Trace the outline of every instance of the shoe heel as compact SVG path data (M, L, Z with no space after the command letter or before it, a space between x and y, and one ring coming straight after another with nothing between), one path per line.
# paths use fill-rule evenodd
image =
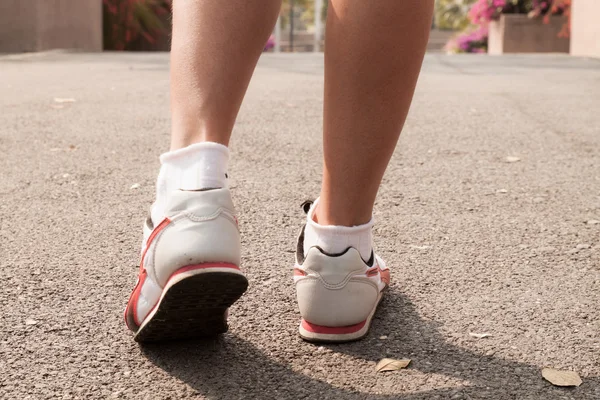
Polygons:
M311 342L347 342L357 340L365 336L368 332L370 321L370 317L369 319L354 325L338 327L329 327L313 324L303 319L301 319L299 330L300 336L305 340Z
M303 318L301 318L299 329L299 334L302 339L311 342L322 342L341 343L355 341L360 339L367 335L371 325L372 319L382 298L382 294L380 293L374 306L365 320L353 325L332 327L324 326L311 323Z
M139 328L134 339L139 342L145 342L184 339L214 336L228 331L227 320L227 310L247 290L248 282L246 278L236 265L225 263L207 263L187 266L178 269L169 279L157 304Z

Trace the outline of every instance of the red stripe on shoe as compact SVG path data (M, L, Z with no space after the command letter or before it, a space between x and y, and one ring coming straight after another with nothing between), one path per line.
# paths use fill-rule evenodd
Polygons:
M338 334L345 334L354 333L360 331L365 325L367 321L366 320L360 323L354 325L338 327L329 327L313 324L303 319L302 318L301 324L303 328L307 331L314 333L323 334L329 334L333 335Z
M140 272L143 268L143 262L145 258L145 256L151 244L158 235L171 221L169 218L164 218L159 225L155 227L148 239L146 243L146 247L145 248L142 255L140 265Z
M390 283L390 271L389 269L385 269L383 270L379 269L381 280L387 285L391 284Z
M298 268L294 268L293 273L294 276L306 276L307 274L306 272Z
M128 304L126 311L126 321L128 326L129 324L128 313L130 313L130 317L133 324L139 327L140 323L137 317L137 305L141 291L143 285L147 274L145 269L141 271L141 272L138 278L138 282L131 295Z
M380 275L380 279L387 285L391 284L390 283L390 273L389 269L383 269L378 265L376 265L368 270L366 273L367 278L368 277L374 277L378 274Z
M367 277L372 277L377 275L381 271L377 268L375 268L368 270L366 273Z
M171 221L169 218L165 218L152 232L148 239L140 261L140 270L137 283L130 297L125 312L125 320L128 326L132 323L139 327L140 323L137 319L137 305L142 287L146 277L146 271L143 264L144 262L145 256L152 243L158 235ZM134 328L138 329L130 326L130 329Z

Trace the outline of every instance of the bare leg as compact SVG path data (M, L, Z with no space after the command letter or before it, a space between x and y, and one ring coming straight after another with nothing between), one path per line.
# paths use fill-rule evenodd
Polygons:
M172 130L171 150L175 150L196 142L211 141L227 145L244 95L257 61L275 23L281 4L281 0L262 0L259 5L252 1L240 0L217 1L211 0L175 0L173 7L173 34L171 60L171 96Z
M239 230L231 223L236 217L230 193L226 187L229 138L241 103L256 63L275 21L281 0L265 0L258 2L243 0L174 0L174 23L171 59L172 150L161 155L161 167L157 181L157 197L145 225L139 276L125 312L126 322L138 341L176 339L218 334L227 330L226 309L246 291L248 281L238 267L241 263ZM160 231L160 245L155 239ZM146 269L151 255L151 267ZM179 273L177 280L170 279Z
M408 112L427 43L433 10L433 0L381 0L374 2L350 0L331 0L327 20L325 63L324 132L324 173L320 201L316 211L316 217L318 224L351 226L363 224L371 219L373 206L380 183L399 136Z

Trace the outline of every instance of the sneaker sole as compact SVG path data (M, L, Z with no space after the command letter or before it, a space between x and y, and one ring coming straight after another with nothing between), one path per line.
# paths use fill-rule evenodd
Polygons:
M317 342L340 343L355 341L363 338L369 331L372 319L383 296L383 292L381 291L373 309L366 320L355 325L339 327L329 327L312 324L302 318L299 328L299 334L301 338L309 342Z
M151 342L208 337L224 333L228 330L227 319L227 310L247 290L248 282L245 276L236 266L226 267L222 265L218 267L211 267L207 264L183 267L173 274L167 283L157 304L144 321L136 333L134 339L139 342Z

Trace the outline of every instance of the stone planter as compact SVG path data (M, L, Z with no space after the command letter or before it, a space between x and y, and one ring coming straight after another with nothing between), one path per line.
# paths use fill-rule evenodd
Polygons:
M491 21L489 31L488 53L492 55L497 55L509 53L568 53L570 45L569 38L559 38L558 35L564 25L567 21L566 17L558 16L551 17L549 23L545 24L541 18L529 18L525 15L521 14L503 14L498 21Z
M78 49L88 51L102 51L102 0L0 0L0 53L41 51L52 49Z

